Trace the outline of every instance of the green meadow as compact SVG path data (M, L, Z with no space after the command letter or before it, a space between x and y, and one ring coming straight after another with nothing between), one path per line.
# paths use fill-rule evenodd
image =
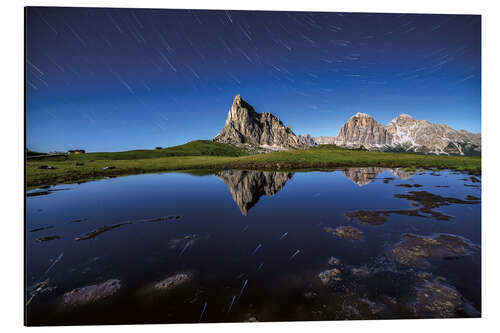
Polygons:
M481 158L465 156L443 156L408 153L373 152L362 150L352 150L330 145L323 145L301 150L292 150L262 154L251 154L245 149L231 145L204 140L197 140L183 145L153 150L135 150L120 152L101 152L69 155L47 156L28 156L26 164L26 183L29 188L44 185L79 182L108 177L124 175L182 170L194 170L191 171L231 169L299 171L312 170L328 170L351 167L373 167L404 168L408 170L425 169L453 169L477 174L481 172ZM40 166L48 166L53 168L44 169Z

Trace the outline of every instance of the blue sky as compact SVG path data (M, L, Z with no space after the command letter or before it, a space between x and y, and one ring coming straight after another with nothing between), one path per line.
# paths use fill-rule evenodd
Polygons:
M267 111L276 115L297 134L336 135L341 125L357 112L368 113L384 124L401 113L473 132L481 132L481 17L472 15L360 14L346 13L169 10L29 7L27 11L26 61L27 81L27 148L39 151L61 151L78 148L94 151L114 151L176 145L197 139L212 139L222 128L234 95L239 94L259 112Z

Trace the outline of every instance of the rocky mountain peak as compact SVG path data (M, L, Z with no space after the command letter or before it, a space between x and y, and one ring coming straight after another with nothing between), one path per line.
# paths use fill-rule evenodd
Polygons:
M303 135L298 135L298 137L301 143L305 146L313 146L317 145L315 138L313 138L310 134L307 134Z
M359 112L357 113L350 118L353 118L355 117L360 118L374 118L369 115L365 113L361 113Z
M402 126L409 126L416 122L413 117L407 114L401 114L396 117L397 118L392 119L390 123L389 122L388 127L401 125Z
M357 113L348 120L341 128L334 142L339 145L350 146L374 146L372 145L380 146L391 143L391 138L386 128L369 115L364 113Z
M224 128L221 131L213 140L219 142L235 144L248 144L268 148L275 149L298 148L304 146L300 139L293 133L289 127L285 126L279 118L269 112L259 113L239 95L236 95L227 117Z
M242 99L240 94L237 94L234 99L233 103L233 107L235 105L241 106Z
M411 115L403 113L404 114L400 114L397 118L404 118L409 119L407 118L412 119L414 118L411 116Z
M416 120L408 114L402 114L395 118L386 126L381 125L373 118L365 114L358 113L350 118L341 128L335 140L336 145L351 147L357 147L362 146L371 150L396 151L407 151L424 153L443 154L476 155L481 153L481 143L480 134L473 134L466 131L457 131L445 124L434 124L426 120Z

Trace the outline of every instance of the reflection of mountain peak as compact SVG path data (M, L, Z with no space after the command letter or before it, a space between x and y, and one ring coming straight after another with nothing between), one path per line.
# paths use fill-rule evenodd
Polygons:
M288 180L292 179L293 173L286 172L266 171L228 170L215 172L215 175L225 183L229 190L235 202L243 215L247 215L249 210L256 204L263 195L269 196L273 196L283 188ZM392 175L401 179L410 179L414 173L405 171L400 168L390 169L379 167L362 167L360 168L350 168L342 170L343 174L356 184L362 186L369 184L385 170L391 173Z
M396 168L394 169L388 169L389 172L395 176L403 180L406 180L410 178L414 175L414 172L406 171L402 168Z
M398 168L392 169L388 169L380 167L363 167L361 168L353 168L345 169L342 171L344 175L350 179L351 181L360 186L366 185L372 182L382 171L386 170L390 172L394 176L404 180L408 179L412 177L414 173L412 172L404 171L404 169Z
M343 174L347 177L353 182L360 186L362 186L371 183L373 179L377 177L385 168L379 167L363 167L361 168L351 168L343 170Z
M248 211L256 204L262 195L270 196L274 195L282 189L288 180L292 178L293 173L279 172L253 171L237 170L224 170L216 173L217 177L224 181L233 196L233 199L239 207L242 214L247 215Z

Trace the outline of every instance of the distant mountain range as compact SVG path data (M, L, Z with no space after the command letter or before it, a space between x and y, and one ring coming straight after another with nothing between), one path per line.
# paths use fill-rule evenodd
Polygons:
M456 130L445 124L433 124L426 120L415 120L410 115L402 114L395 118L387 125L383 125L379 123L372 117L366 114L358 113L348 120L341 128L334 140L336 145L351 147L363 147L370 150L391 151L406 151L431 154L458 155L479 155L481 151L481 135L470 133L464 130Z
M266 112L259 114L252 107L237 94L230 109L223 130L212 140L220 142L247 146L266 151L286 150L292 148L305 148L311 146L325 144L333 144L349 148L362 148L378 151L413 152L429 154L450 155L481 155L481 135L468 132L464 130L456 130L445 124L433 124L426 120L416 120L405 114L401 114L386 125L381 124L368 114L358 113L352 116L340 129L336 136L325 136L313 137L309 134L297 135L276 116Z

